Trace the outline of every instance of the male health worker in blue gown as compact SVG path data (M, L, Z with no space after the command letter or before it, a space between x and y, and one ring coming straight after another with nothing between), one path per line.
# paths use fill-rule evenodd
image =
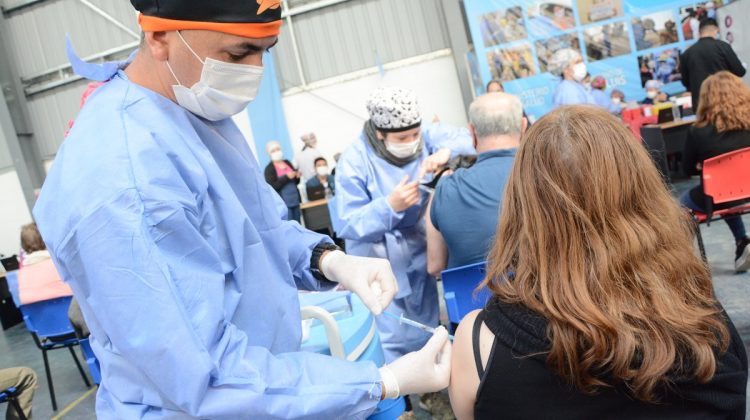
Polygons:
M566 48L557 51L549 61L548 66L550 73L561 78L560 82L553 93L553 107L557 107L565 105L586 104L590 104L594 105L595 101L588 89L582 83L587 73L587 68L579 52L570 48Z
M254 156L230 116L244 110L254 97L262 75L262 54L277 41L281 11L279 0L134 0L145 40L128 62L91 65L73 59L75 69L87 77L107 82L90 96L57 156L33 212L58 269L72 287L90 329L92 346L101 366L103 379L95 402L99 419L199 418L203 419L280 418L365 418L381 399L445 388L449 381L450 348L444 328L435 333L426 346L380 369L372 363L355 363L300 351L301 327L297 289L322 290L339 283L356 294L378 315L398 291L392 271L385 260L349 256L335 249L329 238L305 230L296 222L283 221L277 206L279 198L264 180Z
M346 239L347 252L357 256L388 258L398 281L398 294L387 310L430 326L437 326L439 310L436 281L427 273L426 258L426 238L424 216L429 197L419 185L424 175L437 169L456 154L475 154L468 131L439 124L423 129L418 105L414 92L399 88L381 88L372 93L367 104L370 119L365 122L362 134L342 155L337 166L336 212L342 225L337 227L337 236ZM387 362L423 346L427 337L419 331L390 318L378 317L377 322Z

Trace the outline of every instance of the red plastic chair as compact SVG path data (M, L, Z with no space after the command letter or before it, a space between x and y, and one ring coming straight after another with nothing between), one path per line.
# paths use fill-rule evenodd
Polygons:
M713 210L713 205L739 200L750 199L750 148L743 148L704 161L702 173L704 193L708 198L704 204L705 212L692 211L696 224L696 232L702 257L707 262L705 249L698 224L705 223L709 226L711 221L719 220L725 217L750 213L750 203L748 203L722 210Z

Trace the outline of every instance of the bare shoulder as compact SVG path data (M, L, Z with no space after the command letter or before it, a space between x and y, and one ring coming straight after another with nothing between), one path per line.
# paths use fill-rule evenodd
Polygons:
M476 393L480 383L479 375L476 366L472 338L473 325L481 310L475 310L466 315L460 323L455 335L452 358L451 377L449 392L453 409L458 419L472 419Z

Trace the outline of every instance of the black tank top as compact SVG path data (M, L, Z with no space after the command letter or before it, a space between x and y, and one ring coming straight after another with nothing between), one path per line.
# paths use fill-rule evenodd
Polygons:
M550 344L546 336L547 321L542 317L523 307L501 303L495 299L479 314L473 327L473 343L475 360L480 381L474 411L475 419L727 419L743 419L745 415L745 399L748 367L744 346L731 321L727 318L732 338L728 351L720 356L717 374L709 383L702 384L691 381L675 382L674 391L662 393L661 404L649 404L636 400L620 389L608 389L594 396L587 395L570 386L558 375L547 368L546 359ZM483 367L479 350L479 332L483 321L495 336L487 366Z

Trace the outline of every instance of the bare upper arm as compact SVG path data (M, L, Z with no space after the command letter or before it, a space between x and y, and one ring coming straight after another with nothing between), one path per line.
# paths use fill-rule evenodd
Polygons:
M440 273L446 268L448 257L448 250L442 235L432 223L430 215L431 214L432 198L428 204L425 217L426 223L427 251L427 263L428 273L435 277L439 277Z
M460 323L455 335L451 368L451 381L449 387L450 400L454 412L459 420L474 418L474 406L476 399L476 394L480 384L480 379L475 362L472 335L475 319L481 310L475 310L466 315ZM480 331L480 354L483 366L486 367L494 340L494 336L483 322Z

